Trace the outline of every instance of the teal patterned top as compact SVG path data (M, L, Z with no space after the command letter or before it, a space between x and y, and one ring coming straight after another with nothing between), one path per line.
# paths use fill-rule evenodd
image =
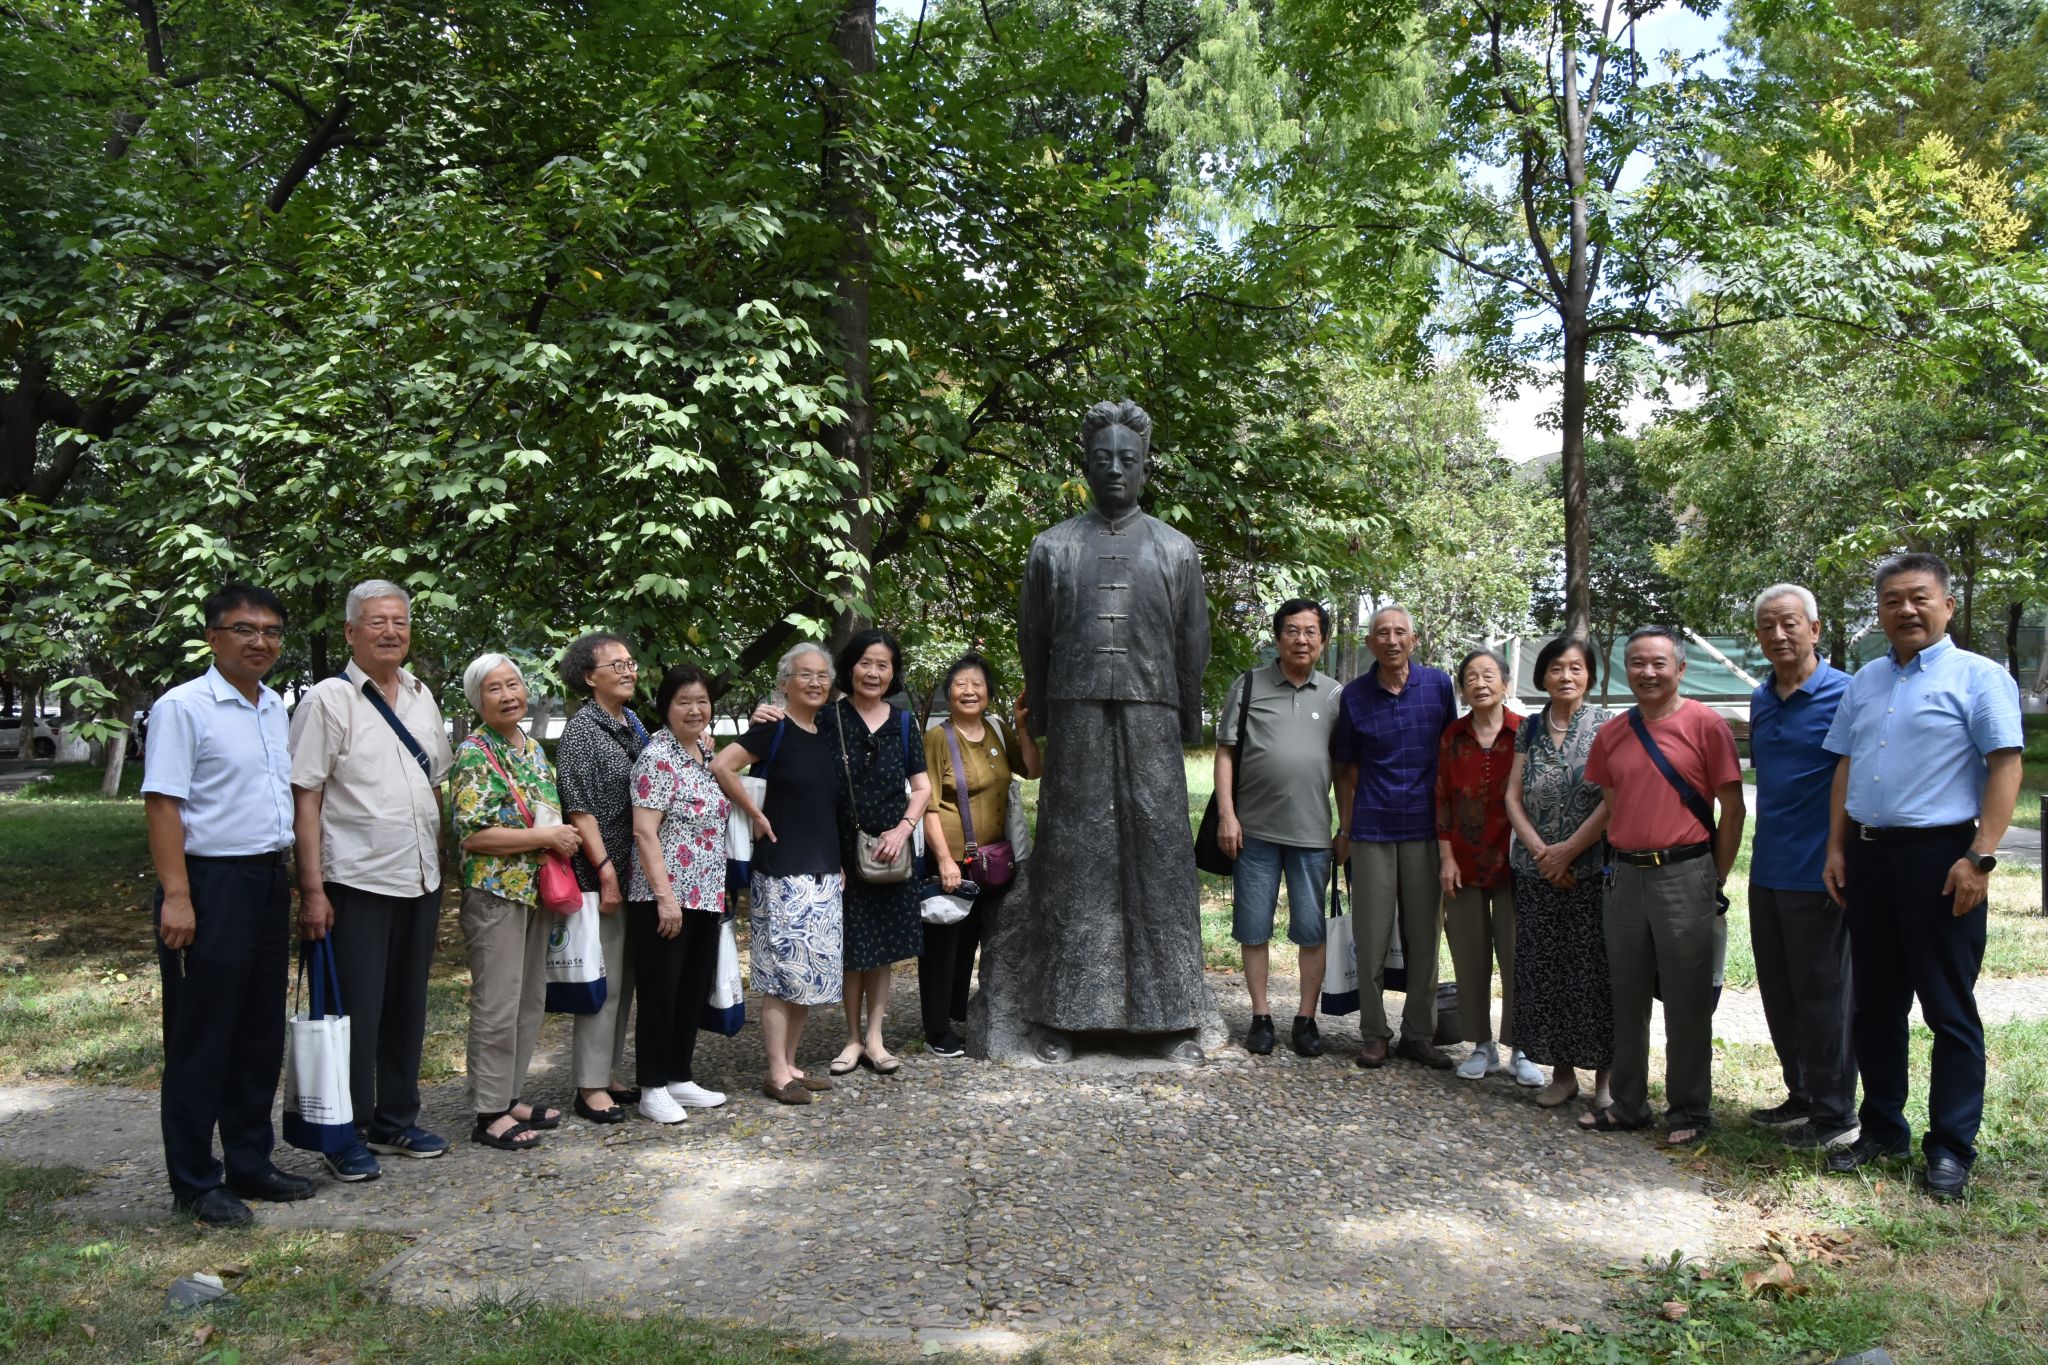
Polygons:
M483 727L472 733L457 749L449 780L450 821L458 846L472 834L495 828L527 828L507 783L492 766L491 756L520 789L529 809L537 815L543 807L559 816L559 799L554 773L542 746L528 735L516 750L491 728ZM506 855L478 854L463 850L459 876L464 887L482 889L512 902L537 905L540 852Z

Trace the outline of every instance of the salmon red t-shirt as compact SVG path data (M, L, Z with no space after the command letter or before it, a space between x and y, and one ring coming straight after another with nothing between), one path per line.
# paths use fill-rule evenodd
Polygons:
M1708 830L1695 818L1640 744L1625 712L1604 723L1596 735L1585 770L1586 779L1608 790L1612 814L1606 836L1615 848L1632 851L1654 850L1696 844L1709 838ZM1647 722L1651 734L1675 771L1711 803L1719 787L1741 779L1741 767L1732 732L1724 719L1706 705L1687 698L1671 716Z

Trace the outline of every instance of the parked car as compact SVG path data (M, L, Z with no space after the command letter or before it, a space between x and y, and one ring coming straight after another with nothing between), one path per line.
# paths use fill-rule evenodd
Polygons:
M59 736L43 717L34 717L29 751L21 756L44 760L56 757ZM15 757L23 721L21 716L0 716L0 755Z

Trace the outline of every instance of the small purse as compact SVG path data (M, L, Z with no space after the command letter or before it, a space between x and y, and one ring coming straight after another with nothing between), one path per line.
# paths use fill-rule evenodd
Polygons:
M575 914L583 905L583 894L568 855L550 850L541 854L537 882L538 902L542 908L564 915ZM468 742L476 744L485 753L487 761L508 786L517 807L528 828L536 827L536 821L518 786L497 759L488 742L473 735Z
M978 845L975 838L969 792L962 755L953 724L949 719L943 725L955 782L957 804L962 826L965 848L961 863L972 866L975 880L982 886L996 889L1008 885L1015 875L1015 860L1011 845L1005 839Z
M879 846L884 836L871 834L859 828L855 813L858 808L852 785L850 761L845 743L845 720L841 716L838 733L842 755L842 768L848 791L850 816L855 818L856 852L856 876L864 882L875 885L893 885L909 881L912 872L913 852L910 839L906 836L894 859L884 860L879 853ZM858 717L850 705L847 710Z

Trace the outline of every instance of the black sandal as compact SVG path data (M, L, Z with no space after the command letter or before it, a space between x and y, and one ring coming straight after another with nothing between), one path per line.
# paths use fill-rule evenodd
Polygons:
M1649 1126L1649 1120L1623 1121L1615 1117L1614 1110L1610 1107L1591 1111L1577 1121L1577 1126L1582 1132L1615 1133L1638 1131Z
M561 1127L562 1117L560 1110L554 1110L544 1104L536 1104L516 1097L511 1108L524 1104L529 1108L531 1117L520 1121L524 1126L537 1131L553 1130Z
M515 1120L514 1125L501 1134L492 1134L489 1130L490 1125L509 1115L509 1110L493 1114L477 1114L471 1141L500 1150L511 1151L527 1151L539 1145L539 1136L530 1125Z

